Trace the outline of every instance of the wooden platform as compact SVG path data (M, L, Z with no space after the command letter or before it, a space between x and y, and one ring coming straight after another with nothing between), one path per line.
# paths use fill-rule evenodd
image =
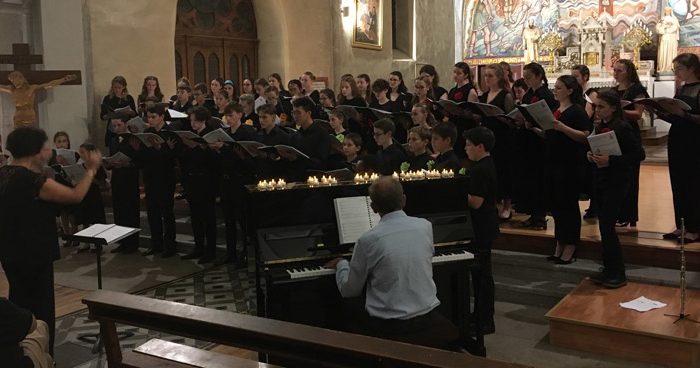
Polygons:
M553 345L644 362L676 367L698 367L700 363L700 323L684 320L673 323L676 319L663 314L678 314L680 309L680 289L631 283L619 289L610 289L595 285L587 278L545 315L550 321L550 343ZM665 303L666 307L641 313L636 311L620 307L619 303L633 300L641 296ZM692 318L700 319L700 292L689 290L686 293L686 312Z

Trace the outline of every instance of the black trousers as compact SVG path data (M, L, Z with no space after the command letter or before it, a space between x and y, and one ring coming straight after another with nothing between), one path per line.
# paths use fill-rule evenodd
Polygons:
M383 319L370 316L365 312L360 317L350 328L351 332L390 340L447 350L450 349L450 345L459 338L459 333L458 328L438 312L436 308L426 314L405 320L397 319Z
M114 220L115 224L128 227L140 228L140 198L138 176L138 170L133 170L133 172L117 172L115 168L112 179L112 190L113 202ZM125 248L134 250L138 248L139 242L139 237L137 233L122 240L121 245Z
M148 220L151 233L151 247L156 250L176 251L175 234L175 218L173 209L174 203L174 198L175 184L174 180L166 180L166 181L155 183L146 183L145 188L147 211Z
M243 232L244 245L247 232L247 227L245 219L246 199L244 193L243 183L239 180L231 179L224 174L220 189L220 195L225 223L226 237L226 243L227 255L233 257L237 256L236 245L237 247L237 228L236 223L239 223Z
M187 193L187 199L190 209L190 216L195 244L195 251L203 252L208 256L214 256L216 248L216 210L215 206L216 198L216 191L209 181L207 176L196 177L190 176L188 180Z
M619 215L618 220L624 222L635 222L639 221L638 214L639 186L640 168L640 162L636 162L632 167L632 169L629 175L629 186L626 194L624 198L620 214Z
M609 172L603 173L599 171L597 175L598 179L596 186L597 194L599 201L599 211L598 215L599 229L601 234L603 263L605 269L609 274L614 276L625 272L620 242L615 227L615 223L619 217L623 204L626 195L630 185L629 180L630 178L629 171L613 173Z
M489 325L494 323L495 305L495 284L492 271L491 258L491 249L486 250L478 250L478 257L481 263L481 270L477 272L472 273L472 281L474 290L475 302L475 311L477 308L481 318L482 326Z
M700 130L694 126L680 125L685 123L681 121L679 125L674 124L669 132L668 153L668 161L670 178L673 196L675 223L677 228L681 229L681 217L685 220L686 231L696 233L700 232Z
M2 265L9 283L9 300L17 305L30 311L39 320L46 322L49 328L50 337L49 348L52 355L55 337L55 308L53 262L35 265L33 264L21 264L7 263L3 262Z
M578 201L579 197L579 187L576 182L577 174L577 166L576 162L562 162L551 164L550 183L551 209L555 224L555 239L562 245L574 245L578 243L580 239L581 227L581 215Z

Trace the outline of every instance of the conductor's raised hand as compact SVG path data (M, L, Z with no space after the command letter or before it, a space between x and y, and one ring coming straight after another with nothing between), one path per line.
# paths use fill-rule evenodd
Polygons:
M100 149L95 149L87 152L84 158L85 164L87 170L97 170L101 166L102 162L102 155Z

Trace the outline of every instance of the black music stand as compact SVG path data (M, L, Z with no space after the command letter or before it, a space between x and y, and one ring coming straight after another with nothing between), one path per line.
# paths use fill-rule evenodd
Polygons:
M96 257L98 290L102 290L102 274L101 263L102 247L116 242L134 234L138 233L141 229L123 227L112 224L95 224L73 235L63 234L61 236L64 240L73 241L91 244L96 246ZM94 343L91 353L96 354L100 352L103 347L102 335L99 332L95 334L84 334L77 337L80 340L89 343ZM132 332L119 332L117 337L124 338L128 338L134 335Z

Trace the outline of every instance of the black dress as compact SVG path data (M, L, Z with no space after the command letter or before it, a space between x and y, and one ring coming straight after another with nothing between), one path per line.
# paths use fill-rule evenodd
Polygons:
M677 91L674 98L684 100L692 109L684 116L658 114L660 118L671 123L668 138L668 159L670 179L672 188L675 222L677 228L681 229L681 218L685 219L686 231L694 233L700 233L700 82L682 85Z
M643 150L640 143L636 137L633 129L627 122L621 121L602 122L594 128L597 135L611 130L615 132L622 154L621 156L610 156L609 166L596 169L596 194L599 199L599 230L601 235L604 272L608 277L615 278L625 275L625 270L620 243L615 227L615 223L619 217L627 192L630 187L631 173L643 154Z
M366 102L361 98L353 98L351 99L347 99L341 103L339 101L339 105L353 106L358 107L366 107L368 106Z
M48 324L51 340L49 345L52 350L55 333L55 308L53 262L60 257L55 219L55 208L53 204L39 199L39 192L47 179L42 174L36 173L24 167L8 165L0 168L0 241L0 260L9 284L9 300L18 306L29 310L40 320L44 321Z
M116 135L116 133L110 119L107 116L115 110L119 108L130 107L135 112L137 111L134 99L131 95L126 95L123 99L115 96L108 95L103 98L100 114L101 119L107 121L107 125L105 135L105 146L109 147L111 141Z
M511 158L512 154L511 149L511 129L506 123L494 118L483 117L482 125L490 129L494 134L496 143L491 152L497 172L499 185L497 195L497 199L508 199L512 197L512 180L511 175L512 167ZM514 107L513 99L508 90L502 89L491 101L487 101L488 97L488 91L479 97L479 102L486 103L496 106L507 113L511 111Z
M442 95L448 94L448 91L444 88L440 86L435 86L434 89L434 96L436 100L439 100Z
M315 90L314 90L307 96L311 98L316 105L319 105L320 103L320 95L319 91ZM306 92L302 90L302 94L306 94Z
M123 226L136 228L140 227L140 209L139 168L136 160L137 154L129 142L129 135L115 137L112 141L110 147L110 156L120 152L131 158L129 166L120 168L112 168L111 186L113 201L114 223ZM139 237L137 233L121 241L122 247L126 250L137 250Z
M452 115L448 116L449 120L455 124L458 132L457 139L454 145L454 149L459 158L466 158L465 146L467 141L463 137L463 133L467 130L474 128L478 125L477 120L469 119L459 116ZM471 83L468 83L460 87L455 86L448 92L448 99L457 103L463 102L467 102L471 91L475 89Z
M581 223L581 216L578 202L579 188L577 184L579 167L583 165L580 159L580 153L585 145L575 141L562 132L552 129L545 132L545 136L548 147L548 153L546 157L549 186L550 206L555 224L555 239L562 245L576 245L580 239ZM584 108L580 105L574 104L562 112L558 120L574 130L591 132L592 128ZM553 114L557 117L559 109Z
M515 185L511 187L518 212L526 213L539 218L544 218L548 209L544 190L545 184L545 169L544 158L547 152L545 141L533 131L523 127L513 130L512 151L513 149L512 161L514 170L513 175ZM540 100L545 100L552 111L557 109L558 104L547 85L543 85L535 91L531 89L524 95L523 101L527 103L534 103Z
M625 222L636 223L638 219L639 180L641 162L645 159L644 149L641 145L641 131L637 120L627 119L627 121L633 129L634 135L642 148L642 155L639 161L634 164L632 168L630 182L630 187L625 198L620 216L618 219L619 222ZM622 100L631 100L641 95L648 98L649 96L646 90L639 82L629 87L625 90L620 90L616 86L614 90L618 92ZM637 105L627 105L633 107Z
M106 180L106 174L103 168L101 166L97 171L88 191L83 199L78 206L76 212L76 223L86 226L98 223L105 223L106 219L103 202L99 185L95 183L95 180Z

